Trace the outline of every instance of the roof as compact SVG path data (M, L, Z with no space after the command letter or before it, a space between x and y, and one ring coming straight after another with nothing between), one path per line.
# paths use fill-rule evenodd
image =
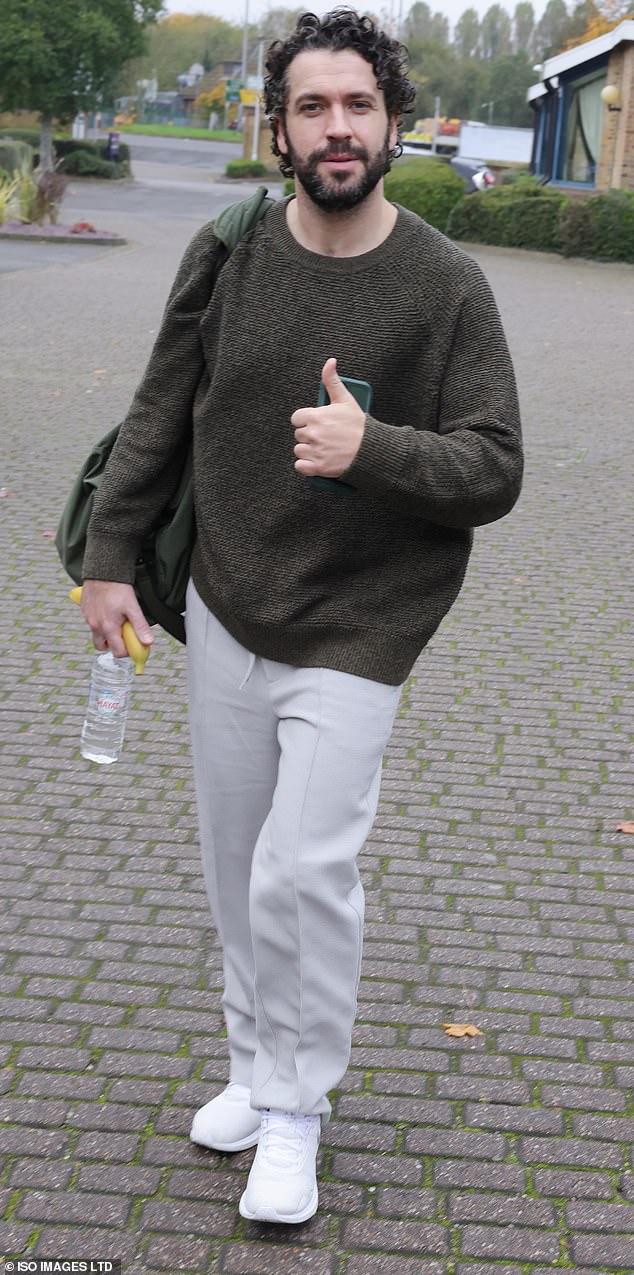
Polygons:
M548 91L545 82L573 68L603 55L609 54L614 47L623 42L634 42L634 19L626 19L612 30L604 34L546 60L542 68L542 80L528 89L527 98L529 102L544 95Z

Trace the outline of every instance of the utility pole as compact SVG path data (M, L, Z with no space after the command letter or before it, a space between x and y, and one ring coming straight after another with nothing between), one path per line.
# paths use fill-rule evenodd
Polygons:
M245 7L242 40L241 80L243 87L246 87L248 60L248 36L249 14L249 0L245 0ZM238 114L238 125L241 126L242 122L243 109L241 99Z
M261 108L261 95L263 83L263 52L264 38L259 35L258 42L256 82L257 80L253 125L252 160L257 161L259 157L259 139Z

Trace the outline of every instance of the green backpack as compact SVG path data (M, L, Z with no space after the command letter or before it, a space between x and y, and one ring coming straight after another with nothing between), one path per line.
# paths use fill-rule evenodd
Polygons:
M186 590L190 572L190 560L196 537L192 484L192 449L189 445L178 486L145 541L136 564L134 588L144 613L150 623L157 623L181 642L185 642L184 610ZM76 478L66 504L56 533L55 544L64 569L76 584L82 583L82 570L87 530L96 493L121 426L117 425L95 445ZM274 201L268 198L266 188L261 186L255 195L224 210L214 223L214 234L226 250L218 259L217 274L231 252L267 211Z

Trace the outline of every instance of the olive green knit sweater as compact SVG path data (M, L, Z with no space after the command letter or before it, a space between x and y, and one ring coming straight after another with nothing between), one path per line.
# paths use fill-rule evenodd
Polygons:
M84 563L84 577L132 582L139 543L173 487L193 423L195 501L199 537L192 561L192 578L204 602L239 642L258 655L288 663L330 667L391 684L400 683L456 598L464 577L474 528L509 512L519 494L522 466L519 416L513 370L495 302L479 267L445 237L400 207L393 231L380 247L358 256L330 259L302 248L287 229L284 203L277 203L230 255L210 293L217 248L211 223L193 238L177 274L154 350L123 427L95 505ZM359 453L344 476L357 490L348 497L317 491L294 468L292 412L316 403L322 365L329 356L337 356L339 374L369 380L375 394Z

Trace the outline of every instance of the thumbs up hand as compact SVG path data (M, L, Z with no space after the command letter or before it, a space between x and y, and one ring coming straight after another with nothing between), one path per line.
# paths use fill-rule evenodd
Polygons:
M319 407L297 409L290 419L295 432L294 467L298 472L307 476L315 475L336 478L345 472L359 451L365 427L365 414L354 397L343 384L337 372L337 360L329 357L322 370L322 379L330 400L329 404Z

